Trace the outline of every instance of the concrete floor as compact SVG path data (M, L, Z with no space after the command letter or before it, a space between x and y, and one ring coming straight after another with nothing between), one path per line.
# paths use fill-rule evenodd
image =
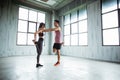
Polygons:
M50 56L41 56L41 63L45 66L41 68L36 68L35 65L36 61L35 56L28 56L16 57L0 58L0 80L120 80L120 64L111 63L103 62L96 61L83 59L79 58L70 57L62 56L61 59L61 64L58 66L56 67L52 65L56 62L56 56L52 56L54 55Z

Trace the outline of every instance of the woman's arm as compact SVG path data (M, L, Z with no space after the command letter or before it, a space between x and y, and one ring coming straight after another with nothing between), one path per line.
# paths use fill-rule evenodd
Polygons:
M40 29L34 33L34 38L33 42L36 42L36 35L42 32L43 30L44 29Z

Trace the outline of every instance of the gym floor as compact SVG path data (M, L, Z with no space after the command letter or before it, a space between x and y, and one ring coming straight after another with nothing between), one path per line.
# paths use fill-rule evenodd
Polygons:
M0 80L120 80L120 64L104 62L100 61L89 60L87 59L78 58L63 56L61 56L61 64L58 66L57 67L53 66L56 61L56 56L54 55L43 55L45 56L41 56L41 64L45 65L44 66L40 68L37 68L35 67L36 63L36 56L26 56L16 57L0 58Z

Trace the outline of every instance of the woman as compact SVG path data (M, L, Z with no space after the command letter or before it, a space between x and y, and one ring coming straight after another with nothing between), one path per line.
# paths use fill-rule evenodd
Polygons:
M40 23L38 31L37 30L34 34L34 40L33 41L36 46L37 52L37 62L36 67L40 67L44 66L39 63L41 52L42 54L43 41L44 40L43 37L44 36L43 31L41 34L40 30L44 30L45 28L45 24L44 23ZM39 39L37 43L36 41L36 36L38 33Z

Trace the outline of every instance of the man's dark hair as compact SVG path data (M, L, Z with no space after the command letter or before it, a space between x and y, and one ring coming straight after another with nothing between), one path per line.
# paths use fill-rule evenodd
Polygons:
M53 20L56 22L59 24L59 20Z

